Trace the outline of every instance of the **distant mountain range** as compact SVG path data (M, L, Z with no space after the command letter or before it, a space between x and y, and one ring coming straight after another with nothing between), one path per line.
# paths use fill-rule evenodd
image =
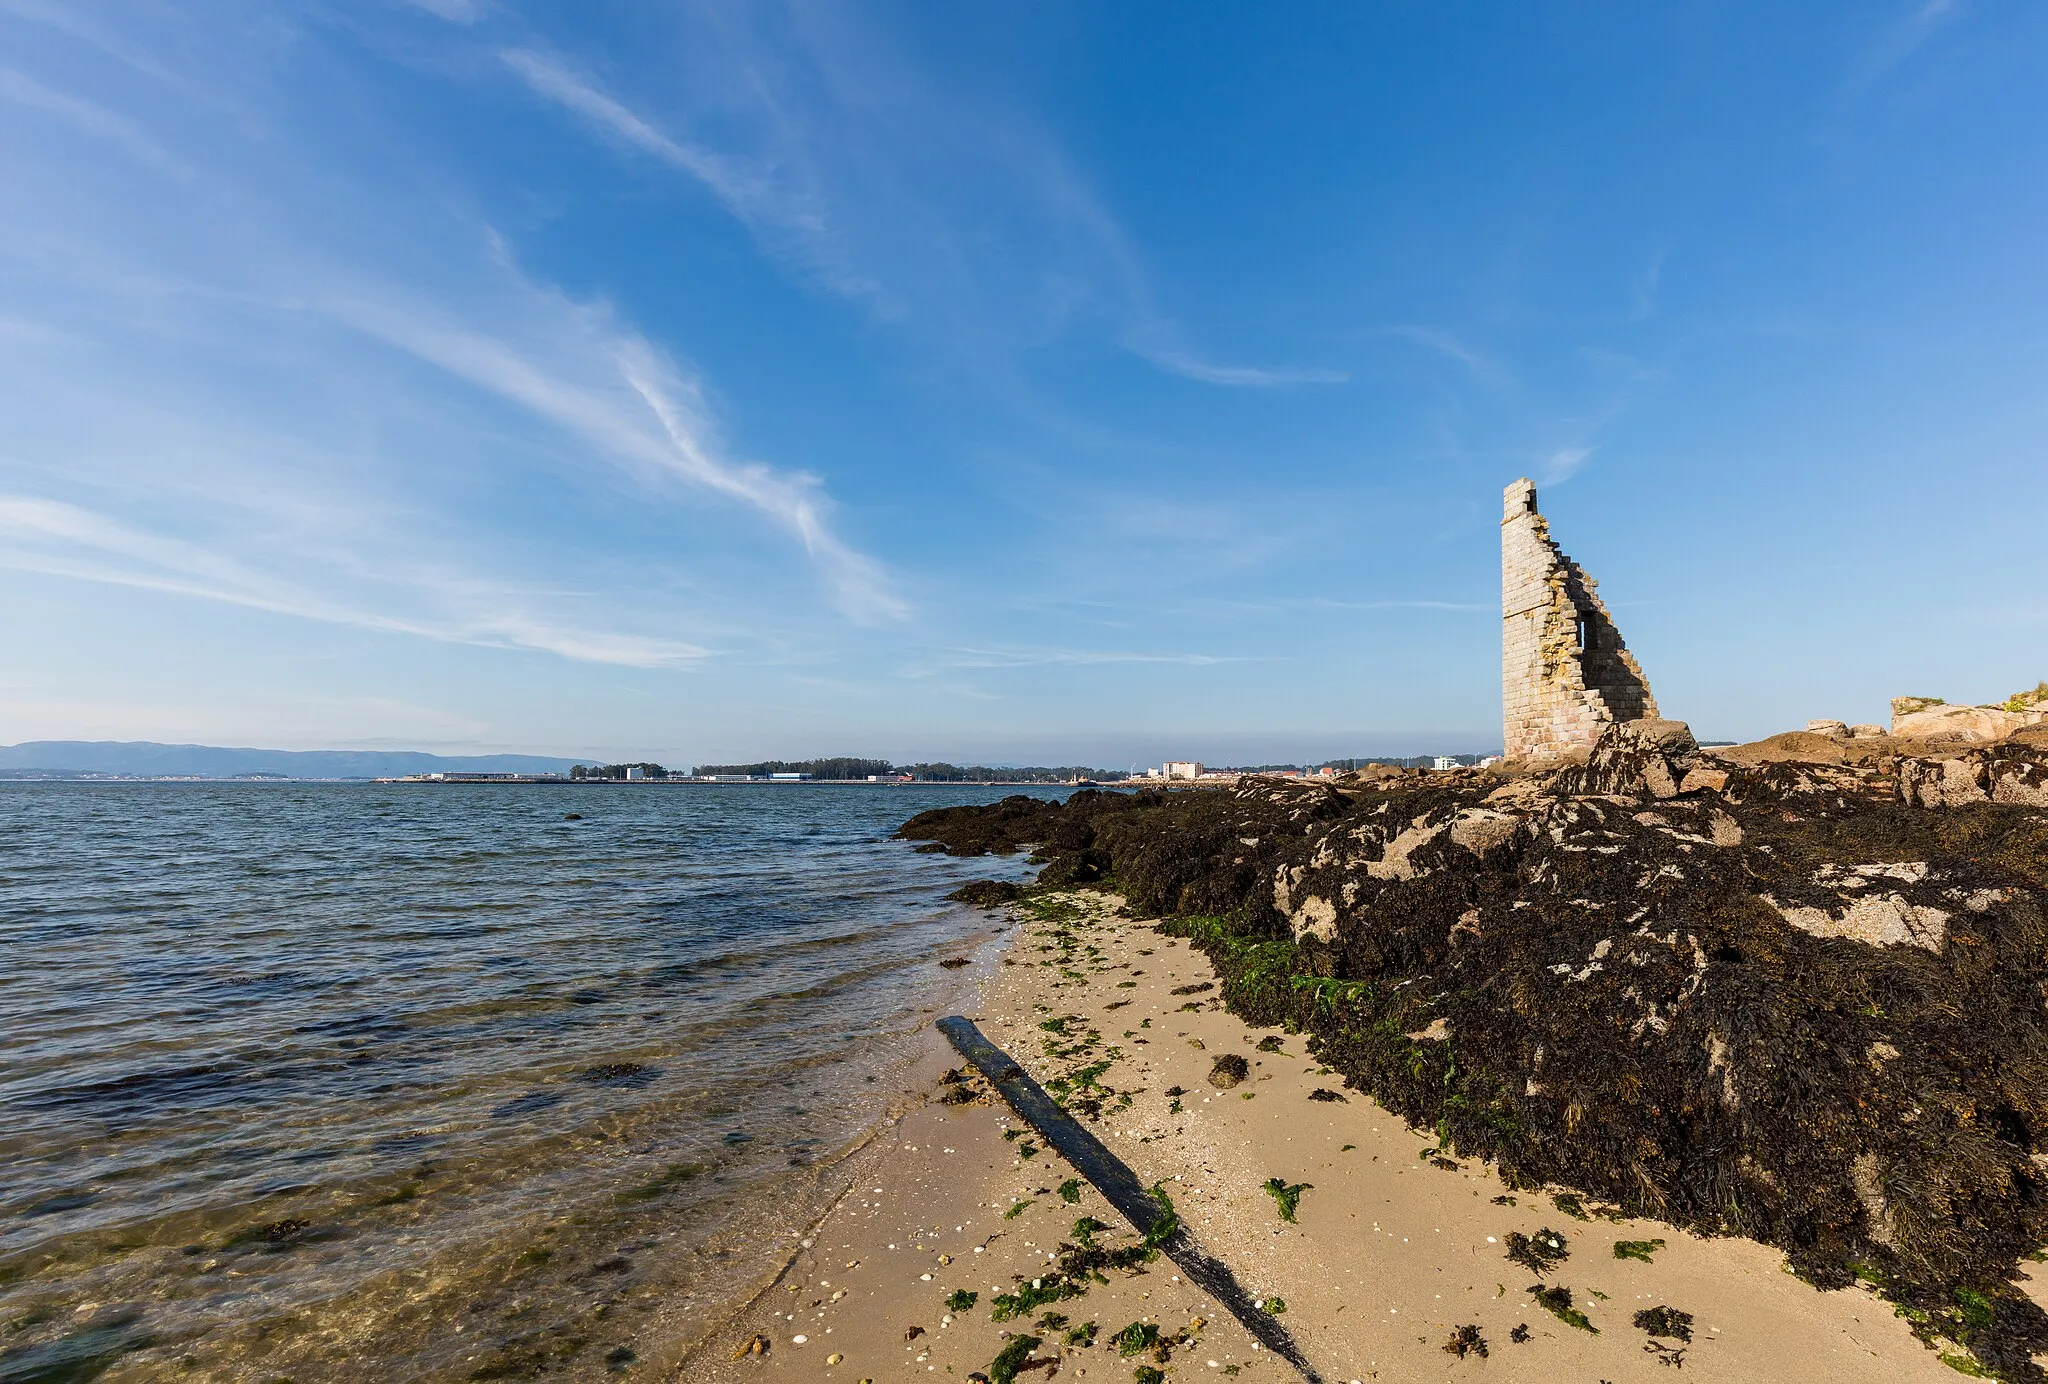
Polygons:
M132 742L34 741L0 748L0 777L165 776L331 778L366 778L430 772L565 772L575 764L595 762L527 755L443 756L424 752L323 750L295 751Z

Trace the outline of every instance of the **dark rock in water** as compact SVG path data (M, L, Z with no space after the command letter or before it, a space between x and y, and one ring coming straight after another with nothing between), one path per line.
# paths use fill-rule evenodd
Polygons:
M935 809L916 815L895 833L898 839L926 841L944 853L956 856L1013 855L1027 842L1048 842L1063 820L1062 804L1024 795L1011 795L994 804L978 807L970 814L961 814L958 809ZM1104 795L1085 791L1073 797L1099 797Z
M559 1104L563 1098L560 1093L549 1091L534 1091L520 1095L495 1107L490 1113L493 1119L537 1112Z
M920 814L898 833L958 855L1035 850L1048 860L1040 881L1112 879L1135 911L1192 940L1216 967L1222 1001L1254 1026L1301 1030L1313 1058L1462 1157L1487 1158L1514 1188L1568 1187L1625 1211L1709 1234L1738 1233L1782 1248L1796 1272L1823 1288L1874 1282L1925 1338L1959 1342L2000 1378L2048 1381L2032 1357L2048 1350L2048 1316L2011 1282L2019 1259L2048 1242L2048 838L2048 746L2023 740L1853 763L1749 762L1703 750L1679 722L1613 726L1582 765L1517 777L1420 774L1314 782L1248 777L1215 792L1078 792L1063 804L1020 798Z
M960 887L947 896L950 900L981 908L995 908L1013 902L1021 896L1021 888L1013 882L986 879L973 881Z
M1226 1089L1236 1086L1248 1077L1251 1065L1243 1056L1233 1053L1222 1055L1215 1059L1208 1080L1211 1085Z
M581 1072L577 1079L586 1083L604 1085L639 1086L648 1084L659 1074L657 1069L633 1062L615 1062L594 1065Z
M572 812L564 814L563 820L568 821L575 821L583 819L583 814Z
M92 1204L100 1199L99 1194L91 1192L79 1192L49 1196L25 1208L20 1214L26 1217L44 1216L82 1208Z

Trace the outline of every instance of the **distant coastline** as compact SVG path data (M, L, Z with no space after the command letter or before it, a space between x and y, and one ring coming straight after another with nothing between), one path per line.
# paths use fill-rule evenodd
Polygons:
M994 787L1076 787L1144 783L1155 787L1198 778L1215 787L1247 774L1326 778L1370 766L1442 768L1481 761L1478 754L1328 759L1298 764L1243 764L1210 768L1194 761L1171 761L1162 768L1121 770L1087 765L958 764L939 760L908 763L845 756L672 768L649 761L598 763L590 760L525 754L451 755L399 750L292 750L118 741L34 741L0 747L0 782L395 782L445 784L674 783L808 783L828 785L955 784Z

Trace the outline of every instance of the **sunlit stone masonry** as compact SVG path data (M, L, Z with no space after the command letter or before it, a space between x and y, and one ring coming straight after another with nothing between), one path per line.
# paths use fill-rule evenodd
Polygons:
M1504 753L1511 758L1550 755L1593 745L1609 723L1659 717L1656 704L1642 671L1626 647L1597 593L1597 584L1551 540L1547 522L1538 512L1535 485L1525 477L1505 489L1502 533Z

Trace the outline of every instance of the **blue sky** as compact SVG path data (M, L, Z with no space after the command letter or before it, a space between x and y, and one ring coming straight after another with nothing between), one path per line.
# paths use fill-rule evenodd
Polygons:
M649 755L670 760L836 753L1128 764L1183 753L1224 761L1498 746L1498 495L1529 474L1564 546L1594 573L1667 712L1714 738L1750 738L1825 716L1879 720L1894 693L1988 701L2048 675L2042 498L2048 449L2048 6L1971 0L1830 4L800 5L418 0L0 0L0 721L0 739L113 738Z

